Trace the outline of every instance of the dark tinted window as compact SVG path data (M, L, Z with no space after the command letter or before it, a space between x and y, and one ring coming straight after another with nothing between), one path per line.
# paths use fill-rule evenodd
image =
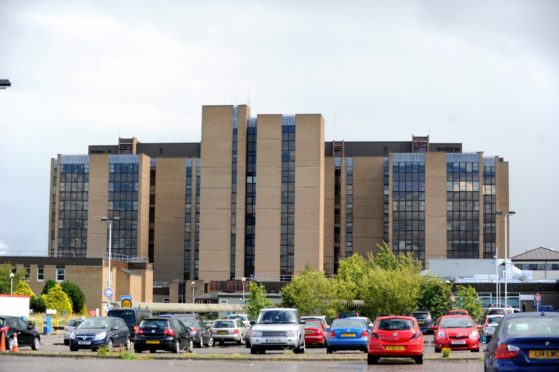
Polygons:
M378 328L381 330L411 330L413 326L413 325L412 321L404 319L386 319L380 321L379 324Z
M428 313L412 313L412 316L416 318L416 319L425 320L429 319L430 317Z
M140 328L145 329L166 329L168 326L168 320L162 319L144 319L140 324Z
M108 316L118 317L123 319L128 326L131 326L136 324L136 316L134 311L132 310L111 310L108 312Z
M216 321L213 327L216 328L232 328L236 327L236 325L234 321Z

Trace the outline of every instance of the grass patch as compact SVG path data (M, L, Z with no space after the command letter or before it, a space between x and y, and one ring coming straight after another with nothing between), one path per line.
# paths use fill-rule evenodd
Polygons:
M102 346L98 349L97 354L100 356L105 356L109 355L110 352L107 346Z
M449 358L451 353L451 349L449 348L444 348L440 351L442 352L442 357L445 358Z
M126 360L134 360L138 359L135 353L130 351L124 351L120 353L120 358Z

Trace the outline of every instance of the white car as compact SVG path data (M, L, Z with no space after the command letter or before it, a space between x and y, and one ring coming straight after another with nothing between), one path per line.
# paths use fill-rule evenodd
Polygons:
M239 313L237 314L231 314L225 317L227 319L238 319L242 321L246 328L250 328L250 322L247 314L243 314Z
M70 336L77 326L78 326L82 323L84 319L71 319L67 324L64 329L64 345L69 345L70 343Z
M253 326L250 333L250 342L251 354L264 354L266 350L277 350L292 349L294 353L305 353L304 322L300 320L298 309L288 308L272 308L270 309L262 309L256 322Z
M492 338L496 329L500 322L504 317L504 315L489 315L485 317L485 318L482 325L482 332L486 337L488 340Z

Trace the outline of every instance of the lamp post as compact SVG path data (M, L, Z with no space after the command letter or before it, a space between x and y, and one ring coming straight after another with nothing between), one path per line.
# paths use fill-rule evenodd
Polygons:
M195 303L195 290L196 282L194 281L191 282L192 292L192 303Z
M495 257L496 277L496 285L495 302L494 302L496 307L499 307L499 266L497 250L496 251L494 258Z
M15 276L13 272L10 272L9 276L10 278L10 294L13 294L13 282L14 276Z
M108 274L107 287L111 289L112 281L112 271L111 267L112 251L112 233L113 221L117 221L121 218L117 216L116 216L112 218L112 219L108 217L102 217L101 220L102 221L106 223L108 227L108 261L108 269L109 273Z
M515 211L506 211L508 212L501 211L497 211L496 214L500 215L504 215L505 221L505 258L504 281L504 291L505 313L506 313L508 309L508 263L510 243L509 220L510 216L515 214Z
M246 277L242 277L241 279L242 283L242 303L244 306L245 302L245 287Z

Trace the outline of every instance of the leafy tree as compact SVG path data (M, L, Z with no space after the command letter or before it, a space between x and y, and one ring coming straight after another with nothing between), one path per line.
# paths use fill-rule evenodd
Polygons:
M440 278L430 276L426 276L421 278L419 294L419 298L417 302L417 310L429 310L434 320L441 316L448 313L451 308L451 303L450 299L451 295L451 286Z
M474 320L478 320L482 314L481 300L480 300L477 292L474 287L468 286L462 286L460 285L456 287L457 304L462 308L468 311L470 315Z
M385 241L381 244L376 244L380 251L375 255L369 255L369 261L368 266L377 267L386 270L396 270L401 269L408 270L414 274L419 274L421 270L421 264L409 251L406 255L402 253L395 255L389 245Z
M17 284L15 288L14 293L20 295L27 295L31 297L31 298L35 296L35 294L30 287L26 280L20 280Z
M336 297L340 300L351 301L357 298L359 291L359 285L367 271L367 261L359 254L353 254L353 255L345 259L340 260L337 274L335 278L335 283L334 288L336 293Z
M250 282L248 289L248 298L245 305L247 313L251 319L256 319L261 309L273 306L271 302L266 296L266 291L264 286L255 282Z
M312 270L308 265L304 271L295 276L291 282L282 288L282 298L284 306L297 308L302 315L325 315L330 318L335 318L337 311L335 297L335 293L333 289L333 285L331 281L325 277L323 271Z
M72 311L72 304L67 294L63 291L61 286L59 284L55 284L55 286L49 290L47 294L42 296L47 309L56 309L58 313L66 313L70 314Z
M39 295L31 298L30 303L30 307L33 311L35 313L44 313L46 310L46 306L43 297L45 295Z
M43 289L41 293L43 295L47 295L51 288L52 288L57 284L55 280L51 279L48 279L45 283Z
M82 313L85 306L86 299L84 294L81 289L78 285L72 282L68 281L64 281L61 286L63 290L69 297L72 303L72 311L77 314Z
M10 274L14 268L11 263L5 263L0 265L0 294L10 294L11 287ZM14 272L14 277L12 283L14 287L14 292L16 284L23 279L24 281L25 273L21 272Z

